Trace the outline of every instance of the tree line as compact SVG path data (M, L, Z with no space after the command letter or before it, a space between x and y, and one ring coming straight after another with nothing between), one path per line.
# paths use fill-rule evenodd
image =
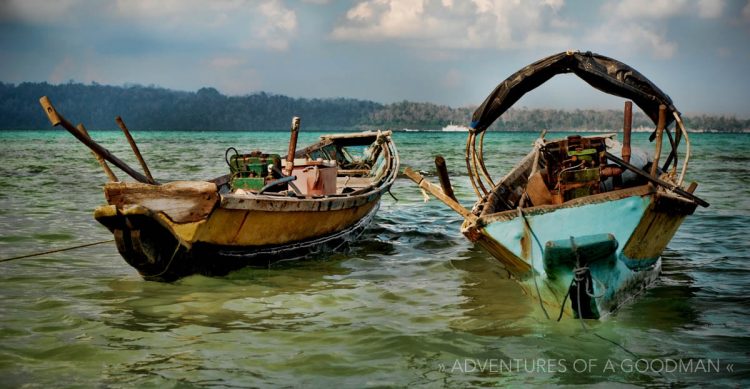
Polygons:
M349 98L296 98L263 92L242 96L225 96L213 88L203 88L195 92L178 91L152 86L133 85L113 86L70 82L58 85L28 82L13 84L0 82L0 130L35 130L49 128L49 123L38 103L39 97L46 95L64 116L75 123L83 123L91 130L115 129L114 116L121 115L130 128L141 130L231 130L236 131L287 130L292 116L303 117L303 127L309 130L336 131L388 128L439 129L449 124L468 124L475 107L453 107L428 103L404 101L388 104ZM622 126L622 112L615 110L566 110L521 108L508 110L490 129L499 131L580 130L616 130ZM750 120L727 116L686 116L684 120L688 129L733 132L749 131ZM635 112L633 120L633 127L654 127L642 112Z

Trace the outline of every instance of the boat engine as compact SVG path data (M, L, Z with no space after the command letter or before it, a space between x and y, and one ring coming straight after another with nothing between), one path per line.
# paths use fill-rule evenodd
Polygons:
M231 147L225 151L225 159L230 168L230 171L232 175L230 183L232 191L239 189L254 191L258 191L270 182L281 178L281 157L277 154L264 154L259 151L254 151L248 154L239 154L235 148ZM280 188L273 188L272 191L281 191L287 189L285 184L279 184ZM234 155L229 157L230 151L234 151Z
M552 196L554 203L559 204L577 198L600 193L601 167L606 165L606 151L605 138L599 137L585 138L578 135L574 135L560 141L547 143L542 150L542 156L546 169L541 171L543 177Z

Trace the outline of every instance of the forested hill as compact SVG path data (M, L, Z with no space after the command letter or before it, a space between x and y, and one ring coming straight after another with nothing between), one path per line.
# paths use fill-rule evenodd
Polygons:
M151 86L107 86L94 83L90 85L75 83L56 85L45 83L22 83L17 85L0 82L0 130L45 129L51 127L38 102L39 97L46 95L64 116L75 123L83 123L90 129L115 129L114 116L121 115L130 128L138 130L233 130L244 131L267 130L287 130L292 116L301 116L303 129L332 131L389 128L439 129L449 124L468 124L473 107L456 108L428 103L402 102L387 104L347 98L323 99L294 98L262 92L245 96L226 96L211 88L203 88L196 92L177 91ZM615 110L582 110L566 111L547 109L512 109L493 125L492 130L519 131L538 131L544 128L552 130L597 130L618 129L622 122L622 112ZM688 129L738 132L750 130L750 121L733 117L703 116L684 117ZM634 127L653 127L645 116L639 112L634 117Z

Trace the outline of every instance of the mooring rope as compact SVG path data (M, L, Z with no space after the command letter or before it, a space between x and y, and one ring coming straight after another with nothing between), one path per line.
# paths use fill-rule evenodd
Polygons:
M49 254L66 251L82 248L88 247L101 244L113 242L115 239L110 239L108 240L91 243L70 247L58 249L42 252L24 255L10 258L0 259L0 262L5 262L14 260L39 256Z

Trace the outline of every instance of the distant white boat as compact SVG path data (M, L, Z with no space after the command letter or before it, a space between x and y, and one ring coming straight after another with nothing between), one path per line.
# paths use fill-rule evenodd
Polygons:
M451 123L451 124L447 125L441 129L444 132L467 132L470 130L469 127L462 125L457 125Z

